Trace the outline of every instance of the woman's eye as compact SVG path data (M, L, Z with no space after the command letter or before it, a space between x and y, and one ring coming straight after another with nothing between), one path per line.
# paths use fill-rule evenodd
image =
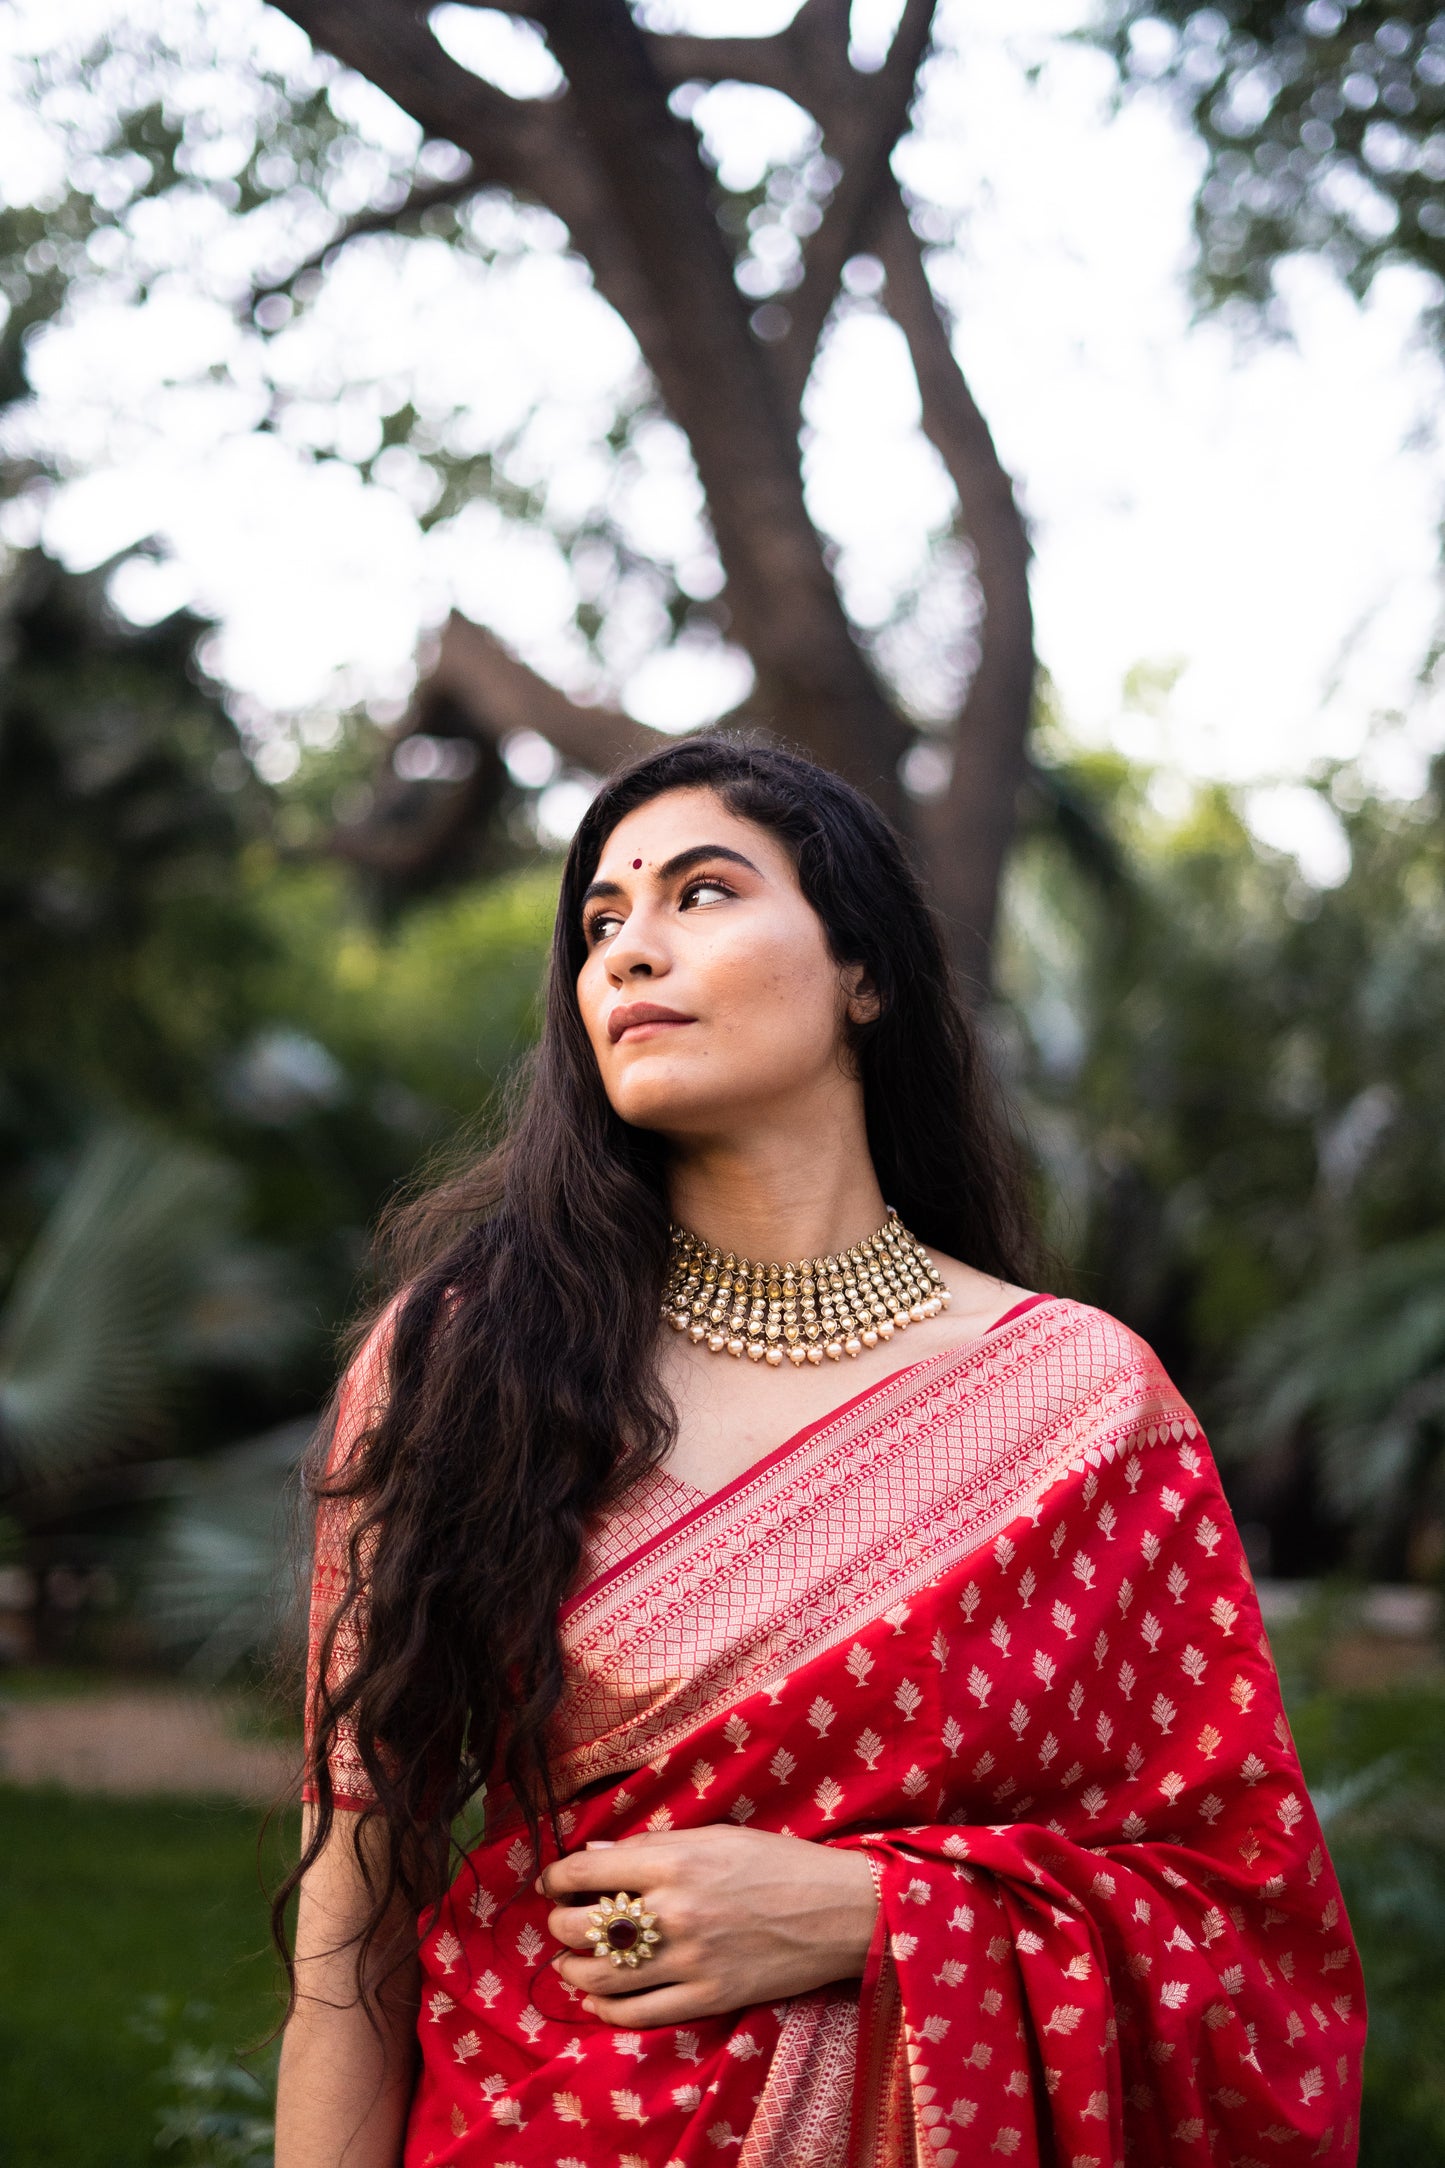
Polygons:
M683 893L680 906L684 909L698 902L709 903L730 898L733 892L720 880L706 879L692 883Z
M599 913L587 922L585 929L585 938L590 945L614 932L621 923L620 917L614 913Z

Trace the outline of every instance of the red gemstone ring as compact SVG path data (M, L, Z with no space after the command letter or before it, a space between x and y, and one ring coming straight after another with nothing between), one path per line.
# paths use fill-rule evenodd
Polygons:
M653 1957L661 1940L654 1915L644 1908L641 1898L623 1891L614 1897L604 1896L588 1913L587 1937L595 1955L609 1959L614 1966L633 1968Z

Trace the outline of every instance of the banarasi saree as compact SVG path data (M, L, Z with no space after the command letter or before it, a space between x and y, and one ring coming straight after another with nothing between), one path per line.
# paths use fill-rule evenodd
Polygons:
M1355 2160L1365 2007L1356 1954L1284 1715L1251 1579L1200 1428L1147 1347L1104 1313L1045 1296L1019 1306L976 1343L935 1354L877 1382L710 1497L654 1471L601 1526L560 1624L569 1682L553 1740L565 1845L725 1821L866 1852L881 1899L864 1979L682 2026L622 2032L585 2015L555 1972L535 1863L515 1808L489 1800L487 1830L421 1934L420 2070L404 2149L407 2168L895 2168L1012 2162L1015 2168L1238 2168ZM343 1745L333 1779L346 1804L366 1798ZM323 1554L316 1603L323 1621L337 1585Z

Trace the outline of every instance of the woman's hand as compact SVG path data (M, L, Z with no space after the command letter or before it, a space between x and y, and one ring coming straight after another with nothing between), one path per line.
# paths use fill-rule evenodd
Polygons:
M568 1950L553 1961L562 1980L585 1994L584 2009L613 2025L636 2028L679 2023L797 1995L862 1973L876 1918L877 1898L871 1867L862 1853L761 1831L714 1825L694 1830L645 1834L568 1855L545 1869L538 1886L556 1902L547 1928ZM588 1911L598 1898L624 1891L641 1896L662 1937L654 1957L633 1970L592 1955L587 1939Z

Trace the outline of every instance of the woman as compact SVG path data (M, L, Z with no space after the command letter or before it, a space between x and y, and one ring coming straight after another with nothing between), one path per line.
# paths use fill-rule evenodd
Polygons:
M1145 1346L1096 1310L1029 1291L1017 1173L926 911L887 825L851 788L800 759L711 739L673 745L606 787L580 827L563 876L544 1029L525 1099L500 1149L413 1215L395 1296L348 1374L320 1496L307 1832L279 2107L277 2168L540 2168L835 2168L999 2158L1077 2168L1354 2159L1363 2013L1356 1958L1285 1723L1249 1577L1198 1426Z

